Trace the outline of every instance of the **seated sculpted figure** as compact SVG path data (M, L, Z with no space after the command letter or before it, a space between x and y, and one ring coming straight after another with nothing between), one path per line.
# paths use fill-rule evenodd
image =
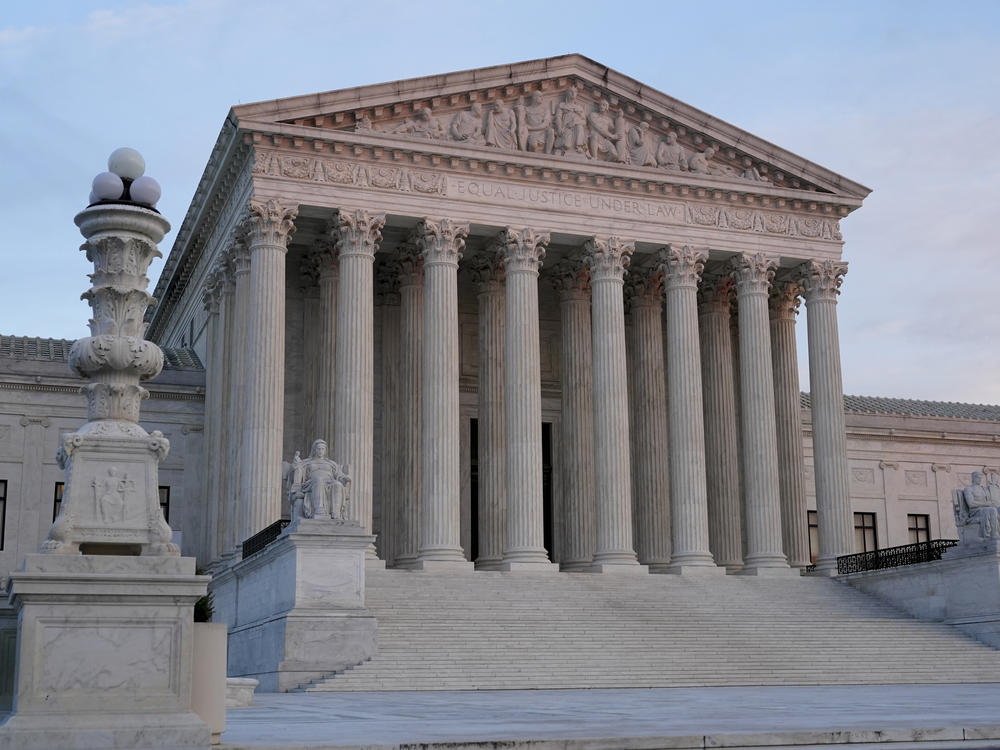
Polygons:
M449 132L453 140L474 144L483 144L485 141L483 133L483 114L482 105L478 102L474 102L469 111L463 110L456 113L451 122Z
M318 439L313 442L309 457L302 459L297 451L290 466L288 474L288 496L292 511L292 518L325 518L342 519L346 518L348 509L347 487L351 481L345 470L328 457L328 447L324 440Z
M553 115L548 105L542 99L541 94L537 91L533 91L528 97L526 103L519 103L517 108L519 147L524 151L551 153L554 145L555 132L552 121Z
M1000 487L994 482L986 485L984 472L972 472L971 479L972 483L962 490L963 500L969 511L965 519L965 525L978 524L980 535L983 539L1000 538ZM956 522L960 524L960 519L956 517Z
M556 137L553 150L560 155L577 153L586 155L588 150L587 133L587 114L583 105L578 102L576 88L570 87L565 93L562 101L557 104L555 118Z
M668 169L685 171L687 168L688 157L683 147L679 144L677 135L673 132L668 132L666 139L661 141L658 147L656 155L656 161L659 166Z
M405 120L390 131L395 134L404 134L419 137L435 139L442 138L443 132L440 125L432 115L430 108L423 107L414 112L413 118Z
M517 146L517 123L514 111L501 99L497 99L493 103L486 117L485 138L487 145L506 150L515 150Z
M625 162L626 150L626 135L624 131L624 120L620 118L616 121L615 117L610 114L609 102L602 99L598 104L597 110L588 114L587 121L590 128L589 148L591 158Z

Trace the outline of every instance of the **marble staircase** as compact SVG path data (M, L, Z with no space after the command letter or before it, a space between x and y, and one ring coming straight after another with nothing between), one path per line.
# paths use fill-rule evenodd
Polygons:
M996 682L1000 673L1000 654L945 625L918 621L871 597L831 579L809 577L775 579L733 576L702 578L661 575L486 573L418 573L396 570L368 570L367 604L378 619L378 654L367 663L299 688L308 691L450 690L551 688L591 688Z

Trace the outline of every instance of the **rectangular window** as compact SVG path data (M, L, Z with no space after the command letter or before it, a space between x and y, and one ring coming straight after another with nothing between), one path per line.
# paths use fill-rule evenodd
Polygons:
M158 489L160 507L165 521L169 524L170 486L159 486Z
M811 564L815 565L818 555L819 548L818 525L818 512L814 510L808 510L807 515L809 546L810 559Z
M926 543L930 541L929 520L929 515L925 514L908 514L907 518L908 522L908 529L909 543L913 544L918 543Z
M56 519L60 511L62 502L64 487L64 482L56 482L55 485L53 509L53 523Z
M876 527L875 523L876 513L854 513L854 519L855 553L874 551L878 549Z
M7 480L0 480L0 550L4 549L5 526L6 504L7 484Z

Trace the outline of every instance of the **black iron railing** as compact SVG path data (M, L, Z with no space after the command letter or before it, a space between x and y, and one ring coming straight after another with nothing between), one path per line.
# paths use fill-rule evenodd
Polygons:
M290 523L289 519L279 519L242 543L242 558L245 559L261 551L267 546L278 538L281 533Z
M931 540L927 542L910 544L837 557L838 574L845 574L898 567L941 559L942 554L948 549L958 544L958 540Z

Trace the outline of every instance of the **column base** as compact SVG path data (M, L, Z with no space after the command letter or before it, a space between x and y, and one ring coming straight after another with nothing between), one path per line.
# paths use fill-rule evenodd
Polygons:
M379 559L376 548L373 543L366 548L365 553L365 557L366 561L371 560Z
M831 577L838 575L837 557L835 556L825 558L821 557L817 560L814 573L819 575Z
M416 564L418 559L416 556L411 556L407 557L400 557L395 560L393 566L394 569L405 569L412 570Z
M669 561L659 561L653 562L646 563L651 574L665 573L669 572L671 565Z
M415 571L448 573L455 572L474 572L474 563L464 560L428 560L418 559L413 565L411 569Z
M498 569L504 572L538 573L545 574L555 574L560 572L558 565L547 561L541 562L508 561L502 563Z
M752 576L774 578L796 578L801 576L801 570L797 568L783 567L766 567L746 566L741 570L733 574L736 575Z
M481 558L475 561L475 569L478 571L497 571L502 569L501 567L503 562L501 558L489 558L487 559Z
M690 577L699 576L711 577L712 576L724 576L727 572L725 568L714 565L679 563L673 563L663 572L673 575L681 575Z
M635 562L631 563L619 562L594 562L590 568L590 572L602 574L634 574L643 575L650 572L649 567Z

